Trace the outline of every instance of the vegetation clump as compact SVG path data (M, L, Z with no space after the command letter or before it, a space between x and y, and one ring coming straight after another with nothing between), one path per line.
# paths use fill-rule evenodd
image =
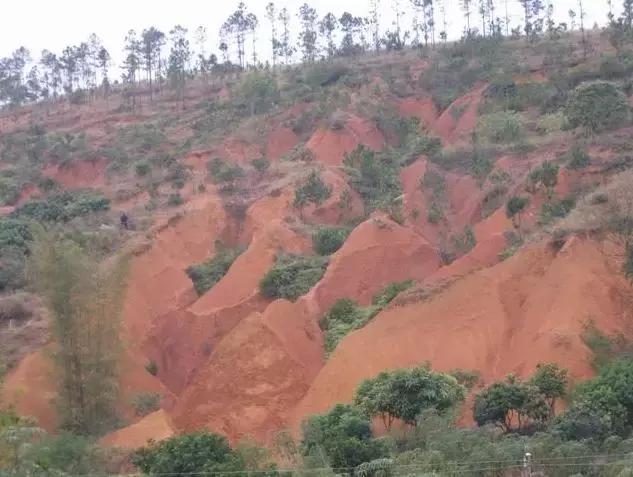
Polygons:
M187 275L192 281L198 296L202 296L217 284L226 274L236 259L243 253L243 249L239 247L227 247L217 240L215 246L216 251L215 255L208 260L200 264L191 266L186 270Z
M160 394L156 393L139 393L134 397L132 401L132 405L135 411L136 415L142 417L147 415L160 409L160 402L161 398Z
M630 108L626 97L614 83L599 81L580 84L570 95L565 108L565 116L571 127L581 127L588 133L595 133L621 127L629 122L630 116Z
M328 257L311 257L287 255L279 255L274 265L260 281L260 291L262 295L268 298L275 299L283 298L292 301L307 293L323 276L328 263Z
M301 210L308 205L313 204L317 206L321 205L331 196L332 188L325 183L317 172L312 172L304 183L295 190L295 196L293 204L297 209Z
M506 144L518 142L524 138L523 122L519 114L510 112L500 112L485 115L480 118L477 128L479 134L493 143Z
M40 221L41 222L67 222L78 217L109 210L110 202L107 198L101 195L86 191L74 192L67 191L55 194L42 199L32 199L16 209L11 215L19 219Z
M395 299L398 294L414 285L412 281L393 282L380 292L374 296L371 306L363 307L352 300L346 298L338 300L324 316L320 319L319 324L321 329L325 334L324 345L327 353L333 352L337 345L346 335L355 330L362 328Z
M340 249L349 235L350 231L348 228L340 227L324 227L319 229L312 235L313 246L316 253L324 256L333 254Z

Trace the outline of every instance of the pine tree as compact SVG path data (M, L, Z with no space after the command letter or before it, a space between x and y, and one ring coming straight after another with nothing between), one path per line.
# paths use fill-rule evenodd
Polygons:
M332 58L336 52L336 46L334 40L334 34L338 26L338 21L334 14L329 11L321 20L319 23L319 30L324 39L325 37L327 54L329 58Z
M170 32L171 49L170 51L168 72L172 85L177 90L177 95L181 100L184 108L185 98L185 90L187 75L187 67L191 57L191 53L189 41L187 37L188 30L180 25L176 25Z
M375 51L380 51L381 43L379 12L380 0L370 0L370 8L369 25L370 25L372 41Z
M284 59L285 65L289 65L295 50L291 43L290 36L290 15L286 7L285 7L280 11L278 19L281 22L283 27L282 36L280 43L280 52Z
M466 20L465 37L470 39L472 32L470 23L471 9L471 4L472 0L461 0L461 7L464 13Z
M277 37L277 13L273 2L269 2L266 6L266 17L270 23L271 27L271 39L272 55L273 67L275 67L277 63L277 59L279 55L280 51L280 43Z
M303 57L303 60L308 63L311 63L315 61L317 53L317 42L318 38L317 33L317 11L306 3L304 3L299 10L299 17L301 25L301 29L299 35Z
M141 46L142 61L147 77L150 89L150 100L153 100L153 82L155 72L158 66L160 53L165 43L165 34L154 27L149 28L142 31L141 38L140 48Z

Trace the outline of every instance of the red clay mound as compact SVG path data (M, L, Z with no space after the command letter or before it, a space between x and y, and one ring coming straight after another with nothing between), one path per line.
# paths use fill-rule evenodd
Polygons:
M0 403L14 407L18 414L35 418L39 426L49 432L53 432L56 428L57 418L53 401L57 395L53 377L53 368L50 360L46 353L48 349L44 348L25 357L18 365L5 379L4 386L0 389L2 398Z
M174 392L179 393L187 384L197 369L209 356L219 341L243 319L254 311L263 311L268 303L259 293L259 282L272 266L278 251L299 254L305 252L309 247L308 242L286 228L281 226L274 226L255 235L250 246L233 264L226 275L209 291L183 312L177 313L167 313L159 318L148 342L148 353L158 364L160 377Z
M132 344L137 345L141 343L155 318L172 310L178 310L197 299L192 284L185 271L188 266L202 261L213 253L214 242L221 234L226 222L226 215L218 198L206 199L199 207L188 211L181 217L172 221L157 232L153 243L149 249L134 259L130 270L129 283L124 309L124 324L128 338Z
M572 239L564 249L556 255L549 245L535 246L494 267L474 273L455 283L443 292L428 301L387 309L364 328L353 333L343 340L313 383L310 390L294 412L293 417L295 426L307 415L324 411L337 402L349 402L357 386L362 380L374 376L382 370L418 365L428 360L435 369L446 370L457 368L479 370L486 383L515 372L519 376L528 376L539 362L556 362L567 368L574 379L587 378L593 374L588 361L590 353L581 338L585 322L592 317L600 328L610 332L624 329L625 306L621 293L627 285L618 272L619 266L610 262L600 245L593 242Z
M321 174L321 178L332 190L331 196L321 205L317 207L313 205L305 208L303 212L305 222L335 225L342 223L342 222L362 215L364 211L362 200L357 192L349 187L344 172L339 170L327 169ZM349 202L346 203L343 196L344 191L349 192Z
M322 347L319 330L302 305L279 301L270 305L264 314L255 313L243 320L219 344L206 364L183 393L173 413L175 423L180 430L191 431L203 426L226 435L233 442L248 436L263 443L272 441L273 433L286 426L289 412L305 393L322 360Z
M376 293L392 282L410 279L421 280L439 268L440 260L437 252L428 242L411 230L399 225L383 215L376 215L357 227L340 250L333 255L324 277L312 290L306 298L317 305L320 313L327 311L339 298L351 298L362 304L369 304Z
M424 97L413 97L402 99L398 104L399 114L404 117L414 117L419 119L423 129L430 128L438 118L439 114L436 105L431 97L426 96Z
M356 116L349 116L344 127L340 130L333 130L323 127L316 131L306 145L315 154L316 160L325 164L336 166L342 164L345 155L353 150L359 145L364 145L375 150L381 150L385 145L385 139L374 123L369 120L360 118Z
M138 422L132 425L111 433L103 437L99 442L100 446L134 450L143 447L151 440L157 442L167 439L173 436L174 432L170 418L164 410L159 410L148 415Z
M51 178L60 183L66 188L70 189L83 188L94 188L103 187L106 183L106 170L108 163L108 159L99 159L94 161L90 160L76 161L66 165L48 165L41 171L44 175Z
M266 156L273 160L279 159L291 151L300 141L299 137L294 133L292 129L283 126L279 126L270 133L266 147Z
M2 398L0 402L13 406L20 415L35 417L39 426L50 432L55 432L57 424L57 415L54 402L57 396L54 368L50 356L50 347L46 347L29 355L21 361L16 369L7 376L2 392ZM172 397L159 381L145 370L145 360L136 350L128 349L123 354L120 369L120 398L118 402L118 412L125 420L135 420L136 417L131 403L136 395L141 392L154 392L159 394L169 401Z
M433 126L433 131L447 144L453 143L466 138L476 128L478 113L478 108L483 96L483 93L487 87L487 84L477 86L471 91L462 97L453 102L440 116Z
M226 159L230 161L244 163L262 157L262 151L260 146L254 144L250 144L242 140L235 138L229 138L224 143L220 155L221 159Z

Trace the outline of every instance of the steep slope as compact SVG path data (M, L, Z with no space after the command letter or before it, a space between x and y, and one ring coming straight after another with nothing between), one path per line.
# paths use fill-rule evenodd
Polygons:
M588 240L572 239L558 254L548 245L533 246L508 261L466 277L428 301L387 309L364 328L350 335L340 344L293 413L295 426L307 415L324 411L337 402L350 402L357 385L364 379L375 375L385 369L413 366L428 361L435 369L446 370L457 368L478 370L486 383L514 372L525 377L541 362L556 362L569 369L573 379L581 379L593 375L588 361L589 353L581 338L585 323L592 318L600 328L610 332L624 329L627 313L621 301L621 292L626 286L617 272L617 266L604 252L600 244Z

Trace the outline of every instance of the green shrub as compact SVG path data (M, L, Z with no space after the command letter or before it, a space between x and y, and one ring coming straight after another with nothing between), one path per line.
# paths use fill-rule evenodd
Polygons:
M346 298L338 300L326 314L320 319L319 324L320 328L325 332L325 337L324 342L326 353L331 354L342 339L353 331L362 328L390 303L392 302L399 293L411 287L413 283L412 281L405 281L392 283L375 295L371 306L366 307L362 307L352 300Z
M256 71L244 76L235 89L234 96L236 102L251 115L267 113L279 99L279 92L275 77L265 72L260 71Z
M177 192L169 195L167 202L167 205L171 207L176 207L182 205L184 202L182 196Z
M32 239L32 236L30 228L27 222L19 219L4 218L0 218L0 250L11 247L15 248L24 253L28 250L29 243Z
M243 177L245 171L237 164L228 164L217 157L207 162L207 169L215 183L231 183Z
M154 376L158 375L158 367L155 361L151 360L152 361L149 361L145 367L146 371L150 374Z
M26 258L22 249L10 246L0 247L0 291L7 291L20 289L26 285L25 266L25 262Z
M466 389L471 390L479 384L481 377L479 372L475 370L458 369L451 370L449 374L455 378L459 384L465 387Z
M363 146L358 146L355 150L346 155L344 162L350 185L360 194L365 206L366 213L379 208L386 209L392 205L397 198L401 196L402 192L399 174L400 168L398 162L399 158L393 155L383 155L379 156L373 151Z
M600 74L601 78L611 81L612 80L616 80L622 78L626 76L630 73L631 67L623 62L616 56L608 56L602 59L600 66Z
M132 405L134 409L137 416L143 417L147 415L160 409L160 404L161 398L160 394L156 393L147 393L143 392L145 393L140 393L135 396L132 401Z
M142 177L147 176L151 171L151 167L149 163L145 162L142 162L135 165L135 172L137 176Z
M438 200L442 200L446 194L446 190L447 186L446 181L443 175L431 169L427 169L425 173L420 182L420 187L423 191L426 190L431 192L434 199Z
M445 214L440 204L434 201L430 205L427 212L427 219L429 223L434 224L438 224L445 219Z
M320 255L331 255L341 248L350 233L349 229L345 228L336 227L334 228L321 228L315 233L313 235L312 239L315 252Z
M312 172L304 183L295 190L295 196L293 204L296 208L301 209L309 204L313 204L318 206L322 204L331 196L332 188L326 185L317 172Z
M295 162L299 161L304 162L311 162L315 160L315 155L313 151L304 145L301 144L296 146L285 156L284 160Z
M542 224L549 224L557 220L565 217L574 209L576 202L573 197L568 197L563 199L551 201L543 204L540 214L539 222Z
M471 227L467 225L462 232L454 235L451 238L452 245L454 250L459 256L464 255L470 251L475 247L477 243L475 235Z
M323 276L328 263L328 259L324 257L308 257L287 255L289 256L278 256L275 264L268 273L264 276L260 282L260 291L264 297L274 299L283 298L294 301L301 296L307 293Z
M21 190L21 186L19 182L15 178L11 177L6 177L0 176L0 204L12 206L16 203L20 196Z
M630 108L626 97L615 84L601 81L597 81L579 85L570 95L565 108L565 115L571 127L582 127L587 132L593 133L622 127L628 123L630 116Z
M195 289L199 296L203 295L219 282L226 274L235 260L243 253L243 249L238 247L234 248L225 247L220 243L216 241L216 254L210 259L201 264L192 266L186 269L186 273L192 281Z
M397 295L413 286L414 282L410 280L399 282L395 282L391 283L374 297L372 301L373 305L383 308L392 302L397 296Z
M633 281L633 246L628 246L625 252L625 259L623 267L624 274L629 280Z
M73 192L67 191L55 194L42 199L34 199L27 202L14 211L12 215L17 218L22 219L29 219L46 222L66 222L76 217L78 217L109 210L110 200L98 194L94 194L90 192Z
M146 474L151 475L180 475L197 473L212 474L234 473L239 476L244 469L244 463L235 451L231 449L225 437L205 431L200 431L195 433L179 435L159 442L151 441L148 446L135 451L131 459L133 464Z
M506 112L500 112L485 115L480 118L477 128L478 133L493 143L516 143L523 139L525 134L521 117L518 113Z
M263 158L252 159L251 163L253 167L258 173L263 175L267 172L270 167L270 162L267 158L261 157Z
M537 121L536 129L540 134L544 135L548 135L557 132L561 131L565 126L565 114L561 111L557 111L559 112L545 114L539 117Z
M378 440L372 439L371 423L369 417L365 415L358 409L349 405L338 404L326 414L310 416L303 424L303 439L301 448L305 458L312 457L326 459L325 464L332 468L343 469L350 469L366 462L385 456L387 452L385 447Z
M559 166L553 162L546 160L539 166L531 171L528 177L528 183L529 189L534 190L542 185L546 190L549 197L552 197L554 189L558 182Z
M566 155L567 163L567 168L574 170L582 169L586 167L591 164L591 159L589 155L584 148L576 144L568 151Z

